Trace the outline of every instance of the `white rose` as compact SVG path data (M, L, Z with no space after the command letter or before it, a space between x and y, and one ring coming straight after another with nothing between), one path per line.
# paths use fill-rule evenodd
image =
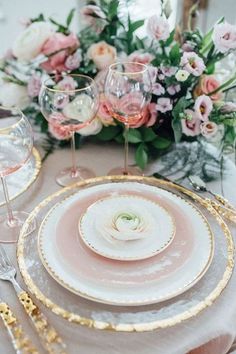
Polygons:
M108 44L104 41L102 41L91 45L87 53L88 57L93 60L97 68L100 70L106 69L107 67L115 62L117 54L116 49L116 48Z
M29 105L30 101L27 90L27 87L23 86L13 83L5 83L1 85L0 90L0 101L3 106L12 107L16 106L17 107L21 109L25 108Z
M98 134L101 130L103 126L101 122L98 118L95 118L89 125L83 128L78 131L79 133L80 134L84 136L94 135Z
M52 28L50 24L45 22L34 22L23 31L16 39L13 45L12 52L13 50L13 55L22 61L29 61L36 57L40 52L43 45L47 39L51 36L52 32Z
M85 94L80 94L72 101L66 105L63 109L63 113L66 118L71 119L78 120L78 124L80 122L85 122L93 118L94 112L93 107L93 103L92 98Z

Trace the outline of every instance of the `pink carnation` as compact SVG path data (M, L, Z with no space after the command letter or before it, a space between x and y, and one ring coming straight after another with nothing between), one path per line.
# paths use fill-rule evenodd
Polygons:
M205 66L203 59L198 56L195 52L184 52L181 59L180 64L183 68L185 70L191 74L195 76L199 76L202 74L206 67Z
M49 72L54 71L61 72L67 70L65 63L67 59L71 52L75 51L79 47L79 42L75 34L72 33L67 36L61 33L55 33L47 40L42 49L42 53L49 57L47 61L41 64L43 69Z
M176 74L178 68L177 67L167 66L161 65L161 70L163 74L167 77L171 77L171 76L175 75L175 72Z
M163 86L159 83L156 83L152 85L152 93L158 96L163 95L165 92L165 90Z
M133 62L139 63L147 65L151 63L151 62L154 58L154 56L152 54L148 53L143 53L139 51L135 51L129 55L128 60L128 61Z
M77 83L72 76L67 76L62 79L62 80L58 82L56 86L57 88L58 89L62 91L71 91L75 90L78 85Z
M212 101L209 96L203 95L201 95L196 99L194 107L196 116L197 116L199 120L203 121L207 121L210 114L213 108L213 106Z
M214 27L212 39L216 48L219 52L224 53L231 49L236 49L236 26L226 22L224 23L220 23L215 25Z
M200 126L201 122L196 115L195 112L189 109L186 109L185 112L186 117L185 119L181 119L182 132L187 136L196 136L200 134Z
M73 54L68 56L65 62L65 65L68 70L73 70L77 69L80 65L82 59L81 54L79 51L77 51Z

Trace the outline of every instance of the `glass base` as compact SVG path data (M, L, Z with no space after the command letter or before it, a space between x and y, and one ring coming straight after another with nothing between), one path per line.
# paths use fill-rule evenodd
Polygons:
M135 166L128 166L128 173L125 173L124 171L124 167L118 167L111 169L108 173L109 176L116 175L130 175L142 176L143 174L143 172L139 167Z
M8 216L7 214L3 215L0 216L0 243L16 243L18 240L19 235L21 228L28 217L30 215L26 212L20 211L14 211L13 214L14 218L12 222L8 222ZM32 219L28 227L28 229L26 234L28 235L33 231L36 229L36 220Z
M56 176L56 181L59 185L64 187L80 181L83 180L91 178L96 177L95 173L91 170L87 168L83 167L79 167L75 170L77 171L73 171L71 167L63 170Z

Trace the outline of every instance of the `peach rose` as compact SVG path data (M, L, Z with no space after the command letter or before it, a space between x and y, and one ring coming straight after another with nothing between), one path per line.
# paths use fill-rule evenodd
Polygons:
M214 76L203 75L201 79L200 80L199 84L196 88L194 92L195 97L196 96L199 96L203 94L205 94L207 95L217 89L220 85L220 83L214 77ZM213 101L217 101L221 99L222 98L222 94L221 92L217 92L209 96Z
M104 69L110 65L115 62L117 54L116 48L112 46L111 46L104 41L102 41L91 45L87 53L89 59L93 60L96 66L99 70L103 70Z
M109 108L109 104L106 99L104 95L100 95L100 100L99 108L97 114L97 116L100 120L104 126L116 125L116 124L112 116L111 115Z
M146 106L142 115L140 119L134 123L130 123L132 124L128 125L132 128L138 128L142 126L150 127L154 125L157 119L157 115L156 104L154 103L150 103L150 104Z
M74 52L79 46L79 42L75 34L72 33L67 36L61 33L55 33L47 40L42 49L42 53L49 57L47 61L41 64L43 69L49 72L56 70L56 71L61 72L67 70L67 68L65 64L66 60L70 54ZM56 52L56 54L52 54Z

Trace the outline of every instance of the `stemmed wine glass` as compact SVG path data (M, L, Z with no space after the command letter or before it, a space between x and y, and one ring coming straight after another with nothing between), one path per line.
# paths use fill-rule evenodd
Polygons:
M0 114L3 118L0 119L0 176L3 188L3 192L6 204L7 214L0 216L0 242L11 243L17 241L19 232L21 227L29 215L29 214L23 211L13 211L10 204L9 195L6 181L6 177L17 170L25 164L31 155L33 144L33 134L31 126L26 116L17 108L9 108L0 106ZM32 218L27 231L29 233L35 229L36 225L35 220Z
M134 166L128 166L128 134L130 125L135 126L142 118L144 112L151 99L151 81L148 68L146 65L134 62L121 62L110 65L105 82L105 94L108 104L109 111L113 117L124 124L124 136L125 140L124 159L124 167L117 167L112 169L109 173L109 175L117 175L121 174L126 175L141 175L142 173L140 169Z
M56 177L57 183L62 186L67 186L78 181L95 176L94 172L87 168L76 165L75 152L75 132L89 125L95 117L99 106L99 97L96 85L93 79L85 75L76 74L66 75L60 75L58 74L46 80L42 86L39 97L39 101L42 113L49 123L52 129L58 131L67 138L71 138L72 166L62 170Z

